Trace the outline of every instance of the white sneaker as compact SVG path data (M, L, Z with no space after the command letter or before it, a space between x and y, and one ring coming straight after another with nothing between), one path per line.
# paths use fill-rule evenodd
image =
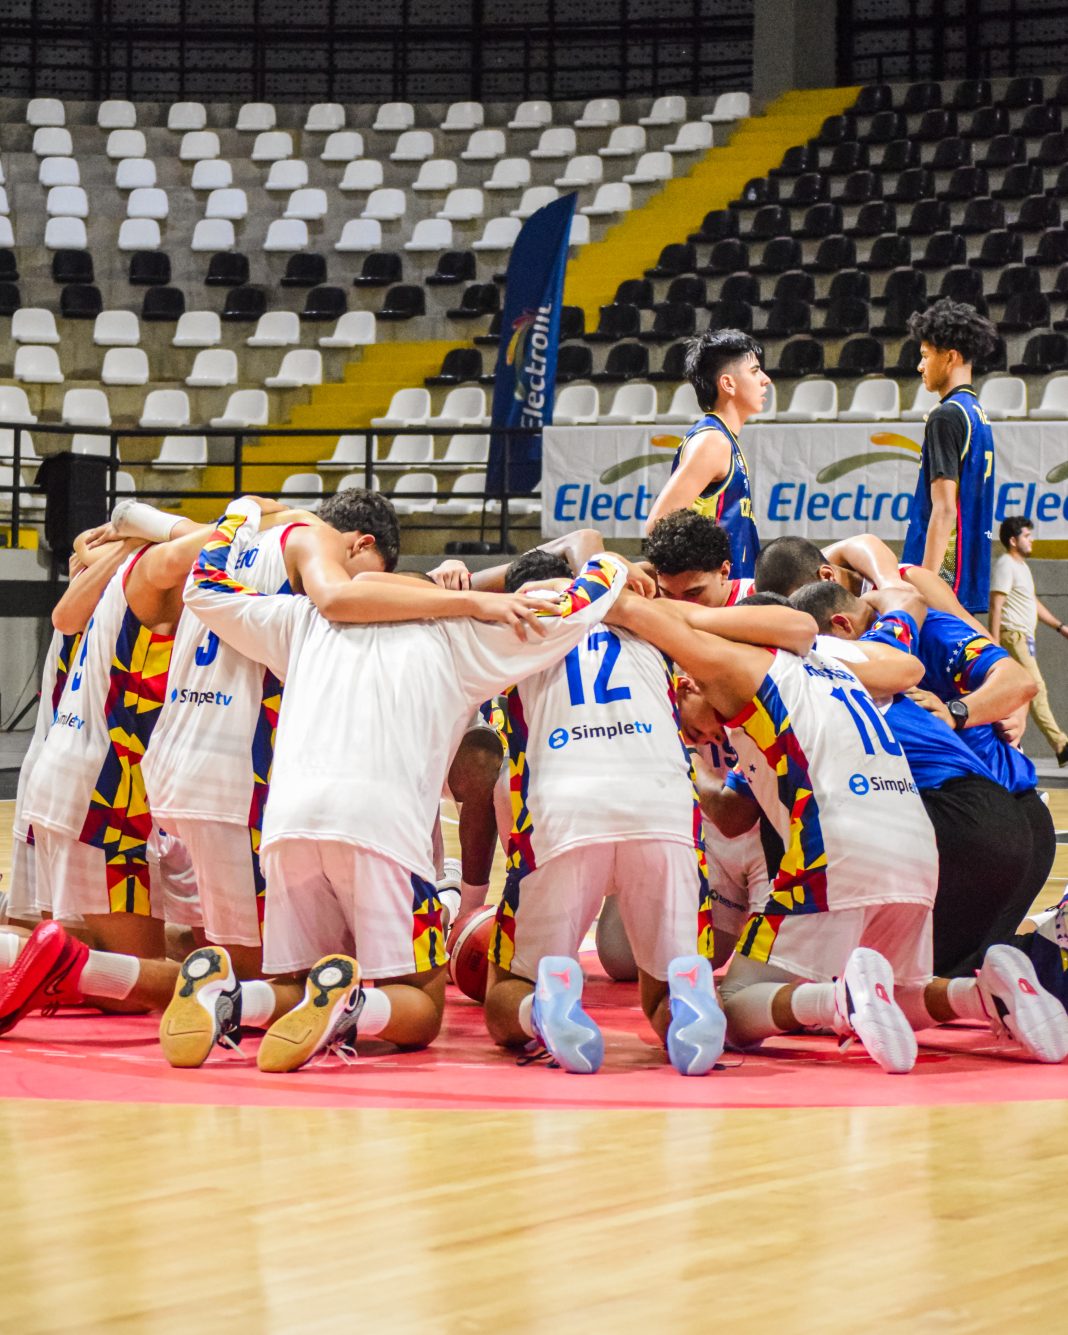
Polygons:
M835 1031L843 1035L855 1035L875 1062L886 1072L895 1074L908 1073L916 1063L917 1043L911 1026L904 1013L894 1000L894 976L890 965L884 957L871 949L858 947L851 953L842 976L835 982L836 1019Z
M996 1034L1005 1034L1014 1039L1036 1060L1047 1063L1060 1063L1068 1054L1068 1014L1061 1003L1041 986L1030 960L1018 949L1005 945L995 945L987 951L977 977L980 991L992 1028Z

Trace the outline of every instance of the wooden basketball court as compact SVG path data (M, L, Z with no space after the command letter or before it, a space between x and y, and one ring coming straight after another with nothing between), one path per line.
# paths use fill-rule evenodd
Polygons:
M1068 1069L1052 1073L1054 1097L1013 1103L1013 1081L1023 1068L1004 1062L993 1101L894 1107L716 1108L716 1075L698 1083L710 1106L651 1111L542 1109L467 1111L359 1107L182 1106L12 1098L0 1102L4 1241L0 1264L0 1329L22 1332L122 1329L183 1332L204 1325L231 1331L298 1331L322 1326L379 1331L583 1330L723 1327L734 1331L928 1331L1059 1330L1065 1318L1068 1224L1060 1188L1068 1176ZM12 802L0 804L0 870L9 869ZM1053 792L1057 826L1068 825L1068 793ZM1066 875L1068 853L1059 849L1054 875Z

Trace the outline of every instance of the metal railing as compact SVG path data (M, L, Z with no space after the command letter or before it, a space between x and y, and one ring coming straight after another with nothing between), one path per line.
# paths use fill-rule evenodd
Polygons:
M405 472L473 473L486 466L477 463L428 460L423 463L390 464L387 457L375 459L376 437L432 436L436 439L488 435L502 445L500 485L481 492L464 493L464 501L476 506L481 499L480 540L485 541L487 532L496 533L501 552L508 550L510 532L534 526L515 525L509 504L529 495L511 489L516 445L542 434L533 428L493 428L486 426L436 428L427 426L376 428L306 428L251 426L242 428L180 427L113 427L0 421L0 433L11 433L12 451L0 454L0 465L11 468L11 485L0 485L0 498L10 497L11 546L18 546L22 527L35 526L43 516L31 519L22 493L44 494L21 480L21 469L43 462L49 455L27 454L25 437L91 435L105 438L108 451L86 456L107 461L107 504L109 513L119 495L129 494L118 486L118 473L132 466L152 470L157 460L122 460L119 443L125 440L173 438L203 438L233 442L227 458L209 457L206 463L168 464L168 472L201 471L206 467L230 468L232 485L224 489L137 486L136 493L140 498L179 503L194 500L227 499L247 492L295 501L321 501L325 494L319 490L279 491L254 484L255 473L268 469L286 468L303 472L316 472L319 461L297 460L276 457L246 458L248 443L297 437L336 440L342 436L363 438L363 454L351 460L350 475L362 472L364 487L375 491L376 473L383 469L402 477ZM406 529L465 528L452 522L469 516L438 515L431 509L404 516ZM448 501L449 493L404 491L404 501ZM330 469L343 477L340 463Z

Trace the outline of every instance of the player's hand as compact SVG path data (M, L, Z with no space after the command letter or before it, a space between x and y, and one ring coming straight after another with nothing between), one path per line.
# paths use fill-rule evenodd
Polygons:
M994 726L996 734L1009 745L1016 747L1022 738L1026 728L1027 712L1026 709L1015 712L1005 719L995 722Z
M103 524L88 530L80 535L80 540L85 549L92 549L120 539L120 535L116 530L113 524L110 520Z
M625 561L626 569L626 588L630 590L641 597L654 598L658 596L658 587L655 580L641 564Z
M544 597L521 590L513 594L485 593L475 593L472 614L477 620L493 623L502 623L512 626L518 638L525 641L532 635L542 638L548 631L542 623L547 610L551 611L551 603L547 603Z
M954 728L954 720L944 702L932 693L915 687L909 689L905 694L925 710L942 719L950 728Z
M323 521L311 511L285 507L261 514L260 531L289 524L309 524L315 526L322 525Z
M246 498L252 501L260 508L261 514L265 515L272 514L287 510L289 507L280 500L267 498L249 494Z
M465 590L470 589L470 572L462 561L454 559L449 559L444 561L437 567L428 572L429 578L440 587L452 590Z

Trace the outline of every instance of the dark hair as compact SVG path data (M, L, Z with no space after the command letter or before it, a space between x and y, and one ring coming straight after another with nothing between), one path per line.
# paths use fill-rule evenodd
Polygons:
M646 542L646 558L659 574L674 575L693 570L709 572L717 570L732 559L728 533L710 518L691 509L680 509L663 516L653 525Z
M399 523L392 503L380 493L354 487L338 491L323 502L318 512L323 521L340 532L359 532L373 537L386 571L394 571L398 559L400 543Z
M518 556L507 568L504 581L505 591L510 593L514 592L527 582L566 578L571 579L572 573L567 563L562 556L538 548L534 548Z
M754 579L756 587L762 592L772 592L788 597L798 588L818 580L820 568L827 563L821 550L808 539L794 536L785 536L773 540L761 549L755 564Z
M912 337L942 351L956 350L966 364L980 363L992 355L999 343L996 327L972 305L943 298L932 303L926 310L913 312L908 321L908 331Z
M730 365L751 354L762 360L764 348L749 334L736 329L710 329L690 339L686 347L685 374L695 391L700 406L707 412L713 409L719 393L718 379Z
M790 600L782 595L772 592L754 592L737 602L736 606L751 606L755 607L770 606L790 606Z
M1013 515L1005 518L999 529L999 538L1002 545L1009 551L1011 539L1017 539L1024 530L1033 530L1034 524L1030 517L1022 515Z
M852 612L857 601L850 592L834 581L822 580L807 584L793 591L788 601L790 606L808 613L815 619L820 634L830 634L832 614Z

